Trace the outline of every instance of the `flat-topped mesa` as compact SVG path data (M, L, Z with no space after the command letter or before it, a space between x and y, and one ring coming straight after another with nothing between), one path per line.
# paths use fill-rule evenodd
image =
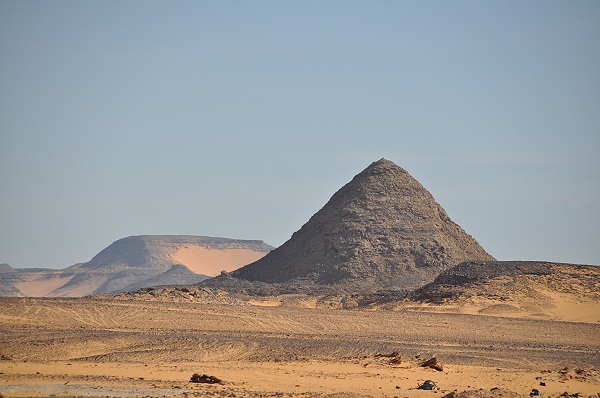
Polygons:
M144 235L127 237L117 240L93 257L90 261L59 270L14 270L6 264L0 264L0 296L67 297L80 297L86 295L130 291L151 286L166 285L194 284L219 274L223 271L231 271L262 257L273 248L259 240L244 240L202 236L176 235Z
M235 271L231 275L240 279L270 283L311 282L321 285L344 285L350 288L373 290L381 289L412 290L432 281L441 271L466 260L494 260L470 235L453 222L429 192L406 171L389 160L382 159L373 163L334 194L325 206L320 210L285 243L259 260Z
M86 269L105 269L116 268L124 266L128 267L153 268L167 270L175 263L182 263L193 269L193 264L188 264L178 257L197 248L215 251L245 251L250 254L249 258L253 261L261 257L273 248L260 240L243 240L218 237L183 235L141 235L139 236L131 236L117 240L97 254L88 262L81 266ZM200 271L208 274L205 270L197 269ZM237 264L238 267L244 263Z

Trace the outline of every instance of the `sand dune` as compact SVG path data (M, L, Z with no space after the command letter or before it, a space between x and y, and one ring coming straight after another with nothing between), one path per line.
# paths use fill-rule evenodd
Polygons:
M191 245L187 245L178 249L172 256L173 261L184 265L194 272L210 276L217 276L223 271L229 272L237 269L241 266L251 263L263 257L268 253L244 249L231 249L223 250Z
M23 278L24 280L14 285L20 292L23 296L40 297L49 295L53 290L57 289L70 281L73 275L67 276L58 275L54 276L47 275L42 273L38 274L32 274L28 275Z
M550 297L553 308L549 309L549 312L553 318L568 321L579 322L600 323L600 301L592 301L578 298L568 294L552 292L546 293Z
M474 299L464 305L461 312L469 314L483 314L523 318L557 320L576 322L600 323L600 302L583 298L579 298L575 295L548 291L544 291L545 299L535 302L495 301L483 298L478 300Z
M492 300L487 298L475 297L460 303L444 304L440 305L423 303L419 304L396 304L392 307L396 310L404 310L424 312L451 313L475 315L488 315L500 317L578 322L600 324L600 301L580 300L570 295L552 292L547 294L547 301L541 301L534 303L517 302L502 300Z

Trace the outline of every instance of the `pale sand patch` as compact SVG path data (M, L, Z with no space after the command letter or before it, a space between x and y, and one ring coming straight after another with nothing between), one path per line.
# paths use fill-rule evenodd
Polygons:
M70 286L66 288L61 289L60 294L48 294L48 297L81 297L92 294L109 279L108 274L100 275L88 274L86 284L78 284L74 286Z
M551 298L551 303L555 307L547 311L557 319L568 321L595 323L600 323L600 302L587 299L579 298L577 296L568 294L546 291L542 292Z
M275 299L266 299L262 300L249 300L248 302L250 305L266 307L274 307L281 306L282 303L281 300Z
M539 292L544 294L548 299L543 302L526 304L514 301L510 302L504 302L482 299L475 300L463 307L461 312L467 314L482 314L506 317L555 320L575 322L600 323L600 302L590 299L577 297L576 295L561 293L538 289Z
M184 265L194 272L200 274L211 276L217 276L223 271L230 272L255 261L265 256L267 252L259 252L246 249L210 249L202 246L188 245L177 250L172 256L173 261Z
M43 279L39 280L33 277L29 280L15 284L15 287L20 291L23 296L28 297L36 297L45 296L54 290L59 288L71 280L73 276L63 277L53 277L49 279L44 279L48 276L42 275Z
M537 288L539 292L544 294L547 298L542 302L522 302L514 300L493 300L486 297L474 296L463 302L453 302L449 304L437 304L423 303L397 306L395 310L404 309L411 311L422 311L440 313L453 313L473 315L488 315L502 317L566 321L573 322L600 323L600 301L585 297L579 297L573 294L560 293Z

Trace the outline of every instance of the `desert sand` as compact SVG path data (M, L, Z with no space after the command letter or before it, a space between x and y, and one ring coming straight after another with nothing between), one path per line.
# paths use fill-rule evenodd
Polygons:
M534 387L545 397L579 393L586 397L600 393L600 325L596 323L555 321L462 314L403 311L378 311L243 305L229 305L101 299L53 299L5 298L0 300L0 393L8 397L51 396L61 397L226 396L260 397L271 396L296 397L348 396L397 397L440 397L453 391L481 390L482 396L510 396L509 391L527 397ZM222 379L222 384L189 383L192 373L208 374ZM421 362L435 355L443 366L443 371L420 367ZM426 380L433 380L440 390L427 391L415 389Z
M543 295L543 300L537 300L497 299L491 299L487 297L472 297L443 305L438 305L426 303L409 303L402 302L382 306L389 309L402 310L410 310L424 312L455 313L475 315L489 315L499 317L577 322L600 324L600 301L592 298L546 290Z
M51 272L46 273L34 274L28 276L25 281L15 284L15 287L20 291L23 296L42 297L50 294L54 290L59 288L64 285L72 279L72 276L68 276L64 277L59 274L53 276Z
M245 249L232 249L230 248L226 250L206 248L201 246L187 245L177 250L172 256L174 262L186 265L189 269L196 273L211 276L219 275L223 271L233 271L243 265L251 263L265 256L267 252L261 252Z

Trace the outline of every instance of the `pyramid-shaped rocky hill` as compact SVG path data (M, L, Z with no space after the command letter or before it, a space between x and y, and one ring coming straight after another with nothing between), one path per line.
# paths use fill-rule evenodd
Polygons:
M231 273L234 278L251 281L281 284L331 286L346 291L362 292L388 289L405 291L413 290L430 282L442 271L467 260L494 260L477 241L451 220L429 192L405 170L388 160L382 159L373 163L332 196L328 203L285 243L262 258Z

